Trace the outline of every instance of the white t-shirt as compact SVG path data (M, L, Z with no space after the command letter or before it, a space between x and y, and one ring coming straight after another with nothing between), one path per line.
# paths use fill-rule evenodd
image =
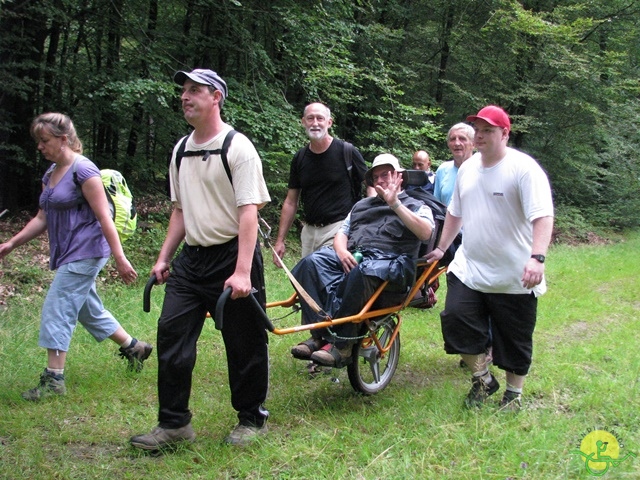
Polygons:
M208 246L226 243L238 235L239 228L238 207L254 204L260 208L271 200L263 176L261 160L254 146L248 138L240 133L236 133L228 150L227 157L233 181L232 187L225 170L220 155L211 155L205 162L201 156L183 158L178 174L175 158L180 142L174 148L170 169L171 198L183 212L187 244L194 246ZM197 144L190 137L186 144L186 151L216 150L220 148L230 128L226 128L207 143Z
M476 153L461 165L451 201L448 208L451 214L462 219L464 230L463 241L448 269L471 289L487 293L525 294L532 291L522 286L522 276L524 268L532 253L533 219L554 215L550 185L547 176L537 162L530 156L508 147L505 157L497 164L489 168L484 168L481 163L481 153ZM537 297L547 291L544 280L532 290Z

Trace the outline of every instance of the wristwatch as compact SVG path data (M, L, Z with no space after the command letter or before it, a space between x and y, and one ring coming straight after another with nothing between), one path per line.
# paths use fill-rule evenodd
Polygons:
M544 263L545 261L545 256L540 254L534 254L530 257L536 260L541 263Z

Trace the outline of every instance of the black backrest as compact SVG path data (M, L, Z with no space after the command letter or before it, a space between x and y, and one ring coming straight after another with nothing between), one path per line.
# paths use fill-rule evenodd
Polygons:
M410 189L405 190L408 195L423 202L427 206L431 209L435 225L434 231L430 239L427 243L423 243L420 249L419 256L424 256L435 248L440 238L446 215L446 206L439 201L433 194L422 189ZM419 170L405 170L403 173L403 187L412 186L424 186L428 181L427 171ZM440 261L440 265L447 266L453 258L453 253L446 252L444 257Z

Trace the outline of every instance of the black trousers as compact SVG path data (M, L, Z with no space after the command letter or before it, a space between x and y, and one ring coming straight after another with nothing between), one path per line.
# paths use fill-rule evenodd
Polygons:
M527 375L532 361L533 347L533 335L536 323L537 307L537 299L533 293L527 294L484 293L472 289L463 284L453 273L447 273L447 292L445 308L441 313L441 326L444 342L444 346L446 354L468 354L473 355L484 353L488 344L493 346L493 362L496 367L520 375Z
M172 271L166 284L164 301L161 315L158 321L157 345L158 363L159 425L164 428L179 428L189 423L192 416L189 406L193 372L197 354L197 342L205 322L207 312L215 312L216 303L222 292L225 280L230 277L235 269L237 254L237 239L226 244L209 247L192 247L185 245L172 264ZM224 322L222 334L226 352L232 406L238 413L239 424L262 427L269 413L262 407L267 395L269 367L267 333L251 302L245 299L228 300L224 309ZM259 303L264 307L266 300L264 285L263 261L259 246L256 244L251 273L252 285Z

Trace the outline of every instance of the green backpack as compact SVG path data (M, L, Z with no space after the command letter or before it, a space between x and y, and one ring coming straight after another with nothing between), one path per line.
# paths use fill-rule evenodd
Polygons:
M110 169L100 169L102 183L104 186L112 217L122 243L134 234L137 224L137 214L132 194L123 175L118 171ZM79 159L77 157L73 165L73 178L78 194L78 200L79 204L86 201L82 195L81 186L77 178L77 163Z

